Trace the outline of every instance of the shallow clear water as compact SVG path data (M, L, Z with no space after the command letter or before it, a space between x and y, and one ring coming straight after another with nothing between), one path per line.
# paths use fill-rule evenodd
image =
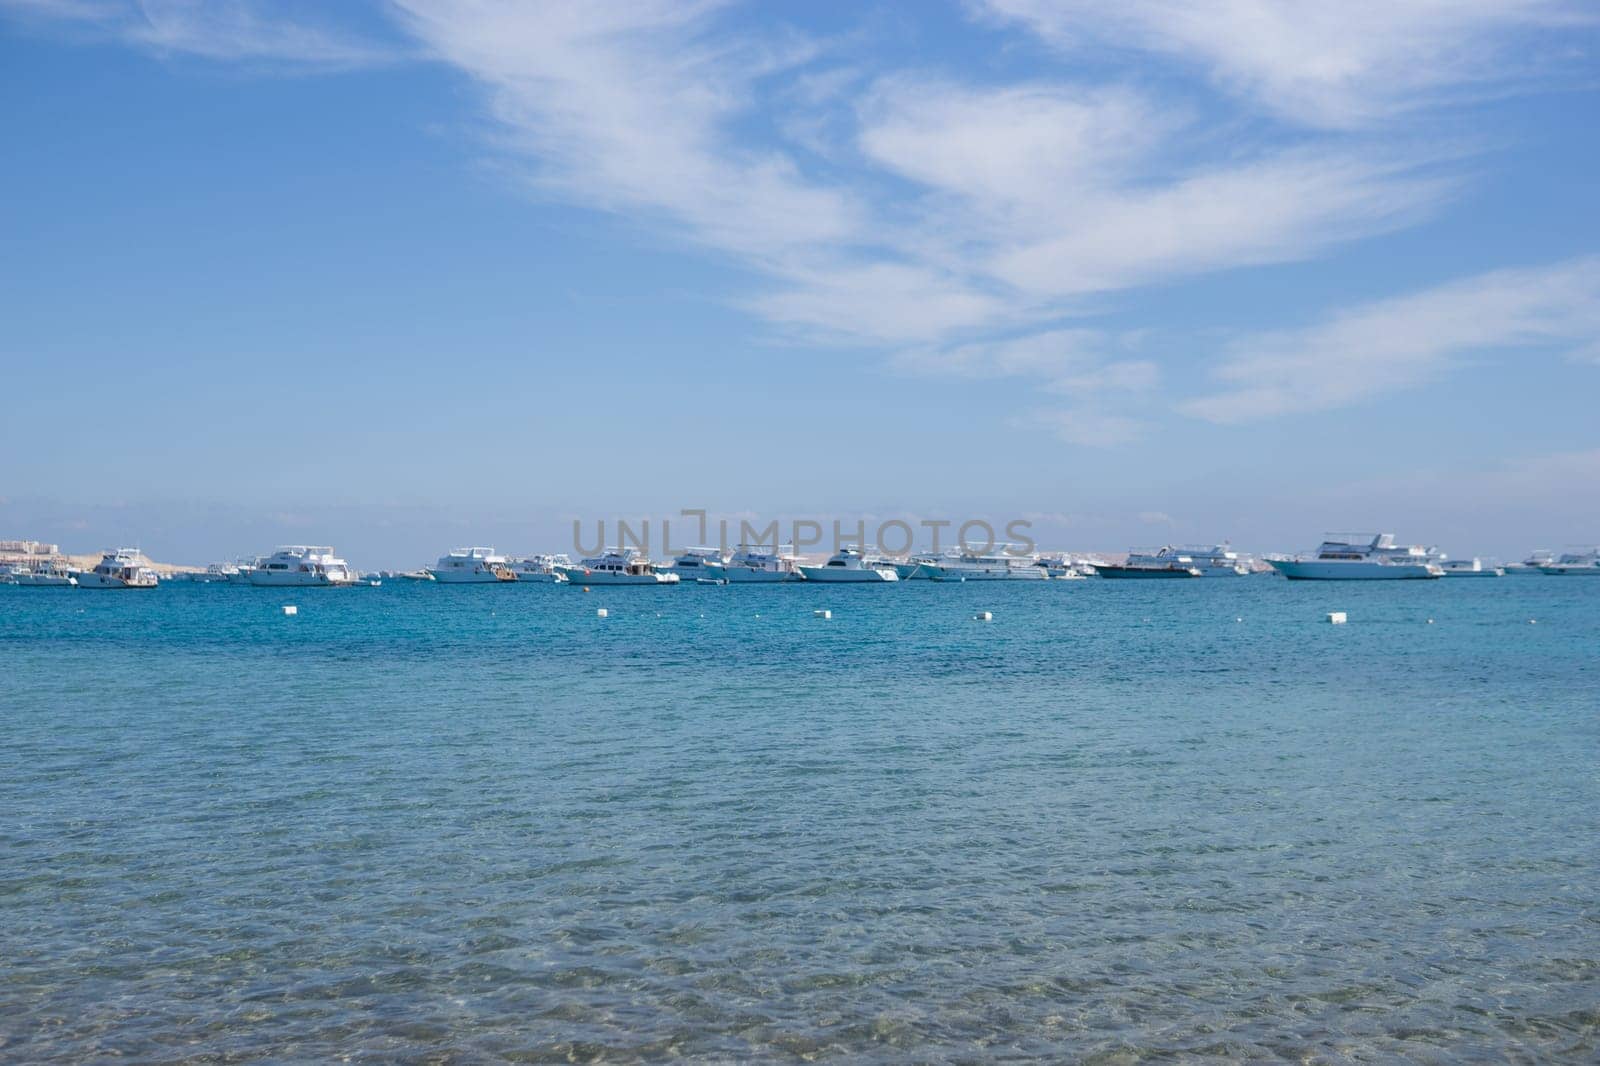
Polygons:
M0 1059L563 1060L826 1058L934 1061L1183 1057L1457 1061L1594 1060L1600 1032L1600 582L1539 577L1334 586L1257 578L1224 581L579 590L546 586L283 590L171 585L149 593L0 588Z

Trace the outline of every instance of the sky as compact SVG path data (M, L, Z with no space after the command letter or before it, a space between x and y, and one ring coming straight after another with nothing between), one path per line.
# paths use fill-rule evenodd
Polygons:
M697 2L591 3L0 0L0 536L44 539L78 552L136 543L158 560L205 563L295 542L332 543L356 566L416 566L467 542L518 552L568 549L574 524L678 515L685 508L750 519L1027 521L1041 546L1095 550L1218 539L1255 551L1312 548L1326 530L1373 529L1462 554L1504 557L1600 540L1600 215L1593 196L1600 155L1600 8L1574 0L1121 0L975 0L852 4Z

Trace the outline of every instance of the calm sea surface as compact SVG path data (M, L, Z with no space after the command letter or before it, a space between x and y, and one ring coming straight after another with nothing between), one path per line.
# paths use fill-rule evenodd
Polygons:
M148 593L0 587L0 1060L169 1060L566 1061L811 1059L900 1061L1240 1059L1593 1062L1600 1053L1600 581L1540 577L1321 586L1264 577L1226 581L581 590L548 586L286 590L170 585Z

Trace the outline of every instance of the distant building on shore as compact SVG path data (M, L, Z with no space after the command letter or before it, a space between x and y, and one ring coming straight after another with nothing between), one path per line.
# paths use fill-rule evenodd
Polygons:
M59 546L55 544L28 540L0 540L0 554L21 555L34 555L53 556L59 554Z

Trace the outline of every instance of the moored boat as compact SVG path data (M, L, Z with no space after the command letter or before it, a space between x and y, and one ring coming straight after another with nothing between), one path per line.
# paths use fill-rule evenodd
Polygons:
M1432 551L1421 546L1396 546L1393 534L1329 534L1315 552L1290 557L1269 555L1266 562L1290 580L1387 580L1436 579L1444 576L1444 569L1434 560Z
M717 584L727 583L727 568L723 554L719 549L710 547L689 547L676 557L673 563L660 568L662 572L676 574L683 583Z
M1226 542L1220 544L1191 546L1167 545L1153 549L1132 549L1122 566L1159 567L1175 563L1180 568L1198 568L1202 577L1234 577L1247 575L1251 569Z
M1044 570L1051 580L1084 580L1088 575L1078 567L1070 557L1064 554L1054 555L1046 554L1036 559L1033 565Z
M934 580L985 581L998 580L1044 580L1051 576L1045 568L1034 565L1034 560L1028 556L1009 553L1007 545L1000 545L998 549L981 552L953 549L946 553L940 561L940 573L933 576Z
M1539 567L1541 573L1553 576L1600 576L1600 547L1590 549L1564 553L1554 561Z
M470 547L452 550L440 558L428 572L436 582L444 584L489 584L515 582L518 578L504 556L496 554L492 547Z
M893 567L873 566L868 564L863 553L856 547L845 547L838 550L823 565L802 565L798 568L807 581L827 583L873 583L898 582L899 576Z
M361 580L342 558L336 556L331 546L290 545L281 547L248 572L249 584L258 587L341 587L357 585Z
M579 564L562 569L569 582L586 586L647 586L651 587L674 586L681 582L677 573L661 573L654 563L633 548L609 548L600 555L583 559Z
M510 568L519 582L544 583L557 583L567 581L563 568L572 566L569 556L563 554L541 554L527 557L513 558L509 561Z
M0 584L9 584L26 587L74 587L77 583L76 573L57 562L34 563L36 564L20 563L0 567Z
M723 566L724 577L731 584L768 584L805 580L790 545L776 546L741 544Z
M157 587L159 579L154 569L148 566L138 548L120 548L104 554L100 562L90 570L76 573L77 587L93 589L148 589Z
M1171 579L1200 578L1205 575L1187 556L1176 556L1159 561L1136 561L1130 556L1129 560L1119 564L1104 563L1095 567L1099 576L1111 579Z
M1468 559L1445 560L1440 565L1445 577L1451 578L1472 577L1503 577L1506 573L1505 568L1492 565L1484 565L1481 559L1475 557Z
M1541 573L1541 567L1553 564L1555 560L1555 556L1551 551L1543 549L1536 549L1526 558L1520 562L1507 564L1505 568L1507 576L1516 576L1537 575Z

